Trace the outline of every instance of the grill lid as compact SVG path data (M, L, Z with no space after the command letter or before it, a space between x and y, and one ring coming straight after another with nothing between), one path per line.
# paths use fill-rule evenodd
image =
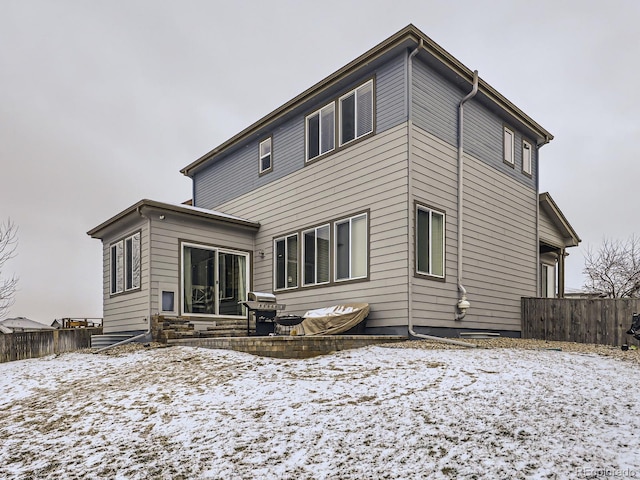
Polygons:
M276 303L276 297L273 293L257 292L248 292L248 300L251 301L267 303Z

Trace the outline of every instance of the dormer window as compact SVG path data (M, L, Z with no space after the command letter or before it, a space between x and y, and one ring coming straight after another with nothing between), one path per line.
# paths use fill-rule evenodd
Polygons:
M373 132L373 81L371 80L343 96L339 98L340 118L340 146Z
M272 141L271 137L260 142L259 149L259 173L261 174L266 173L272 171Z

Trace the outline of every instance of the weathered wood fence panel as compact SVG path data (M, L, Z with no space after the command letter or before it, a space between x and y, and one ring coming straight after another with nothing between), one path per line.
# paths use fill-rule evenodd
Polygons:
M634 344L640 346L640 341L625 333L631 325L633 313L640 313L640 299L563 299L541 298L522 298L522 338L528 338L619 346L623 344Z
M0 363L17 360L42 357L48 355L74 351L84 348L89 348L91 344L91 335L103 333L101 328L78 328L76 329L66 329L36 332L22 332L7 334L0 334Z

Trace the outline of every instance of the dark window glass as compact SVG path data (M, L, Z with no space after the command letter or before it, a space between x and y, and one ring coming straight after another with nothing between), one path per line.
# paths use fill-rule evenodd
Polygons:
M285 240L284 239L276 241L276 288L279 289L285 288L285 278L286 274L285 265Z
M352 140L355 138L355 93L341 100L341 141L343 144Z
M336 225L336 279L342 279L349 278L350 253L349 238L349 222L344 222Z
M313 231L304 233L304 284L312 284L316 283L315 266L315 260L316 256L315 247L315 231Z
M175 298L174 292L170 291L163 291L162 294L162 311L165 312L173 312L175 308L174 302L175 300L174 296Z
M288 237L287 242L287 287L297 287L298 283L297 274L298 276L297 268L297 264L298 260L297 257L298 245L297 247L298 239L296 235Z
M308 125L307 132L308 138L308 160L317 157L320 153L320 125L319 114L316 114L307 118Z

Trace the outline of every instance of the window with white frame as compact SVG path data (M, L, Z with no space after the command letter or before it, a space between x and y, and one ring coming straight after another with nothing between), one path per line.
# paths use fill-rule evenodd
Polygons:
M353 140L373 132L373 81L372 79L354 90L344 95L339 99L340 141L341 146Z
M138 232L112 244L110 248L110 291L112 295L138 289L140 288L141 276L141 251L140 240L141 234Z
M293 234L284 237L278 238L274 240L274 260L275 264L274 269L274 281L275 289L278 290L290 288L294 288L298 286L298 234Z
M312 285L327 283L329 282L330 246L330 229L329 224L302 231L303 240L302 245L303 269L303 285L307 286Z
M249 253L218 248L205 245L182 243L182 273L181 277L182 299L182 313L186 315L209 316L244 316L244 307L238 303L246 300L249 282Z
M158 285L158 309L161 314L169 314L178 315L178 293L177 287L172 284L166 284L162 283Z
M259 143L259 173L266 173L272 170L272 139L268 138Z
M503 158L505 162L511 165L514 165L515 159L514 143L515 137L514 132L506 126L504 127L503 142Z
M528 142L523 140L522 149L522 160L523 164L522 167L524 173L530 175L532 174L532 145Z
M415 243L416 253L416 272L420 274L444 278L445 252L445 214L420 205L416 207L416 239Z
M336 281L349 280L367 277L368 249L368 242L367 213L334 222L335 238L335 277Z
M306 117L306 159L310 160L333 150L335 146L335 103L333 102Z

